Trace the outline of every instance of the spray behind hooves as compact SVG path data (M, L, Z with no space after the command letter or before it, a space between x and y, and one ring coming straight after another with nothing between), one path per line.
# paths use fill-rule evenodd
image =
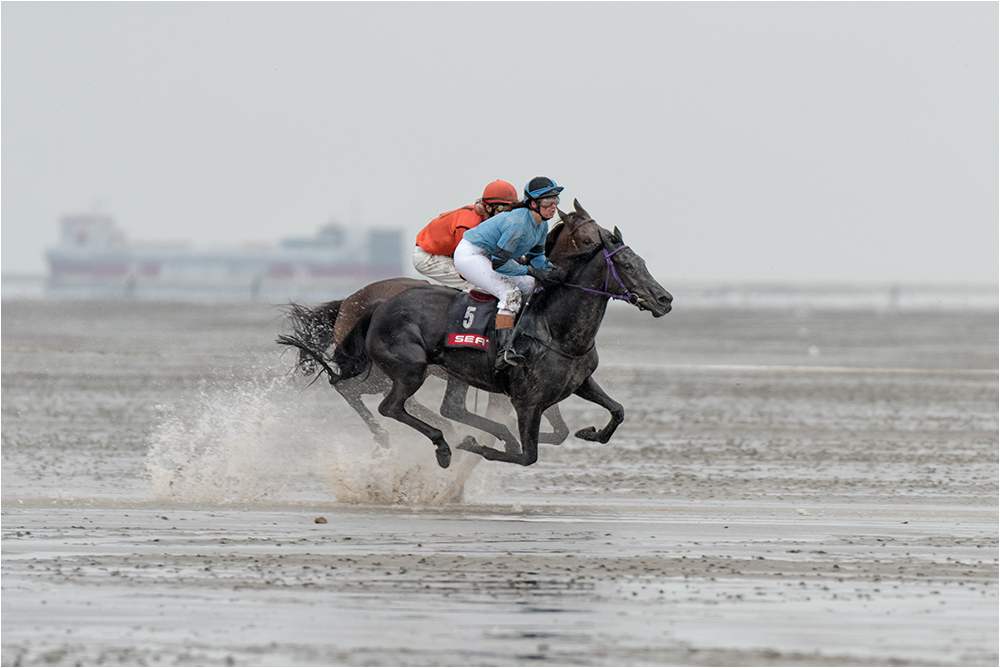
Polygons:
M155 501L217 505L328 500L332 497L343 503L381 505L439 505L458 500L466 502L484 501L498 489L500 477L496 467L482 466L480 456L455 450L449 469L438 467L431 442L402 425L385 424L392 442L388 448L376 445L366 427L339 395L322 387L303 389L281 369L263 366L250 382L205 384L193 391L184 405L164 407L162 419L150 435L146 466L150 495Z

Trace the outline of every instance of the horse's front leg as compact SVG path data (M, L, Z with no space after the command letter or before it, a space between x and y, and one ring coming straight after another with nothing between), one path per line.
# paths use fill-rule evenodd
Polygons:
M442 431L408 413L405 408L406 400L414 394L422 386L426 365L422 368L418 365L401 366L395 370L392 387L378 407L380 413L384 416L392 418L415 429L426 436L435 444L437 461L442 468L448 468L451 460L451 451L445 439Z
M511 433L507 426L476 414L468 411L466 404L467 395L470 387L466 382L453 378L449 378L444 398L440 410L441 414L445 417L481 430L490 434L504 442L505 450L509 452L517 452L519 449L516 437ZM490 399L491 406L495 396L491 392ZM475 443L471 436L465 440ZM488 410L488 415L492 412Z
M569 434L569 429L561 414L557 404L551 406L543 412L543 416L552 428L551 432L539 432L539 443L552 444L558 445L565 441ZM509 398L505 395L490 392L487 416L495 421L506 417L513 408ZM505 442L506 450L519 449L518 442Z
M542 410L533 404L521 408L517 408L518 424L521 440L521 447L519 451L506 450L501 451L479 445L470 437L457 446L460 449L479 454L488 460L514 463L526 466L536 463L538 455L538 441Z
M599 431L593 426L577 431L575 436L584 440L607 443L617 428L624 420L624 411L623 406L610 398L591 376L574 392L577 396L606 408L611 414L611 419L607 425Z
M565 441L569 434L569 429L561 414L557 403L544 411L543 415L553 429L553 432L539 432L539 442L541 443L558 445Z

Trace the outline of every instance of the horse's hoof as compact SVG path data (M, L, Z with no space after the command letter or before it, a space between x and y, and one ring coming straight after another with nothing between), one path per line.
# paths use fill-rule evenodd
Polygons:
M478 443L472 435L467 435L456 447L459 449L471 452L478 452L478 449L482 447Z
M442 468L448 468L450 464L452 455L450 449L447 445L439 448L435 452L438 464Z
M579 430L575 433L575 437L579 438L583 440L594 442L599 440L598 434L596 429L592 426L587 428Z

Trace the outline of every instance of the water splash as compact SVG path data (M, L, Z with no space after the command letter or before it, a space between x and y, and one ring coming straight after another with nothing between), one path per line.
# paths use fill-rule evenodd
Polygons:
M159 500L219 504L243 503L278 498L287 482L281 445L288 438L288 415L273 400L275 381L264 386L212 392L201 388L191 406L178 410L156 429L152 435L147 460L151 496Z
M186 405L171 408L151 435L146 466L150 497L159 501L220 505L296 500L327 500L331 494L338 502L379 505L441 505L460 497L466 502L488 499L497 492L502 476L497 466L478 466L483 460L478 456L456 450L449 469L438 468L431 443L403 425L386 424L393 445L387 449L376 445L358 417L336 393L321 385L302 391L300 381L286 377L284 368L264 367L248 382L246 377L213 389L203 387L195 391Z

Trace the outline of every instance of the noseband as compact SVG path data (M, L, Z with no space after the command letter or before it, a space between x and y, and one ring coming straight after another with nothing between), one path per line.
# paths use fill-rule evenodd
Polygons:
M605 247L600 248L603 252L607 268L603 290L597 290L578 285L566 283L563 285L580 289L594 294L598 294L613 299L625 301L634 304L637 296L629 291L617 273L611 258L615 254L620 251L630 247L625 244L609 252ZM612 293L608 291L610 280L613 277L617 282L622 291L622 294Z

